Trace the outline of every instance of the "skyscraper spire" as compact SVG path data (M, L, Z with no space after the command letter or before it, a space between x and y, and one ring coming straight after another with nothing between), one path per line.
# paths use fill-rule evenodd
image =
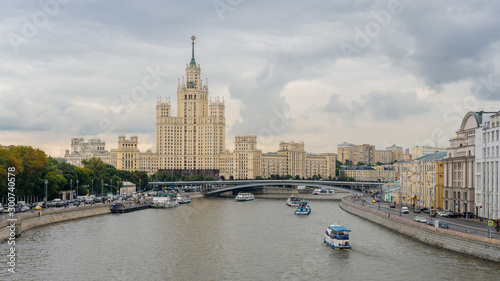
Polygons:
M194 40L197 38L193 35L191 38L192 42L192 58L190 64L190 66L196 66L196 62L194 56Z

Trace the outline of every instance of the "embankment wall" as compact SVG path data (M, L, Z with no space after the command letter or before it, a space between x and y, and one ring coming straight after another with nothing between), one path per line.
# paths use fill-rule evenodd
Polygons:
M500 240L443 229L412 221L409 221L397 216L388 216L388 214L360 206L343 198L340 205L343 210L388 228L392 230L430 245L440 247L445 249L491 261L500 262Z

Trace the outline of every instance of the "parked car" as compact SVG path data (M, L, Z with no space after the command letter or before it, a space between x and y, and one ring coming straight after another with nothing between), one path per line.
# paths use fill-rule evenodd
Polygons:
M409 212L409 209L405 206L401 208L401 213L406 214L410 213Z
M421 208L420 211L423 213L429 213L429 209L424 207L425 208Z
M425 217L421 216L419 222L422 223L427 223L427 219Z
M456 218L461 217L461 214L459 213L449 213L446 217L452 218Z
M415 216L413 220L417 222L420 222L420 216Z
M474 219L475 217L475 215L471 212L463 212L462 215L462 217L467 218L469 218Z
M428 223L430 226L434 226L435 222L435 220L431 219L428 221Z
M394 203L392 203L388 206L391 208L395 208L396 207Z
M413 209L413 213L421 213L420 209L415 209L414 211Z
M450 214L452 213L448 211L442 211L444 212L440 212L439 211L438 216L445 217L446 217Z

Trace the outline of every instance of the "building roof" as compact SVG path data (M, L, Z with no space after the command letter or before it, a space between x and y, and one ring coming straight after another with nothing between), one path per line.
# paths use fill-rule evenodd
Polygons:
M429 154L418 158L413 160L414 161L418 161L416 160L423 162L439 160L441 160L447 156L447 153L445 152L437 152L433 154Z
M338 145L339 146L353 146L355 145L350 143L344 142L343 143Z

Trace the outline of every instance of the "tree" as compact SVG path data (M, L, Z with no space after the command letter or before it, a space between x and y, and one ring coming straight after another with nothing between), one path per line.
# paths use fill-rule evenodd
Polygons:
M359 166L363 166L366 164L363 162L358 162L357 165Z

